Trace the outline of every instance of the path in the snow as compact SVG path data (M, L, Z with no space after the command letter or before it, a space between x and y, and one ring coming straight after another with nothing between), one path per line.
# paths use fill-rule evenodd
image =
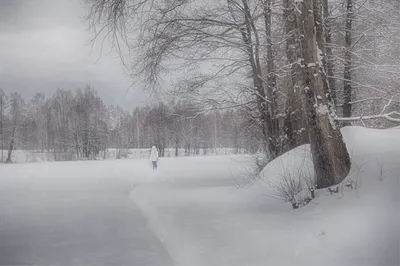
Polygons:
M135 177L131 175L135 166L132 162L115 162L85 162L0 165L0 265L145 265L173 265L172 260L159 240L149 228L146 220L129 196L131 182Z

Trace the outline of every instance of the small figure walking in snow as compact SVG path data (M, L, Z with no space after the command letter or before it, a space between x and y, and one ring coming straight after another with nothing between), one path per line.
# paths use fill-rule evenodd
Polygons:
M152 162L153 171L154 170L158 169L157 168L158 156L159 158L158 153L158 151L156 147L154 145L151 150L150 159Z

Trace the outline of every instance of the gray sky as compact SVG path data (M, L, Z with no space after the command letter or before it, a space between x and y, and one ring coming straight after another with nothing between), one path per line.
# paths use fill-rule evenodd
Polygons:
M50 95L58 88L71 88L82 87L86 84L93 85L106 103L117 103L126 108L131 108L145 103L149 95L139 87L128 88L132 82L124 76L126 72L115 52L108 55L108 50L104 52L99 61L100 53L100 44L95 45L93 51L88 43L92 36L87 30L88 23L83 20L86 10L81 0L0 0L0 88L7 92L17 91L26 98L30 98L35 92L41 92Z

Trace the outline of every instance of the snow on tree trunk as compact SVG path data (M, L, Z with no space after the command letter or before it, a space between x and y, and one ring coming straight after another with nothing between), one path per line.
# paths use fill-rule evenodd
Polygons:
M326 61L326 71L328 78L329 90L330 88L331 93L331 97L335 104L335 106L337 101L336 90L336 82L334 76L335 75L333 53L332 47L333 43L332 41L331 24L329 10L328 0L322 0L323 14L323 20L321 20L325 23L323 24L325 31L325 39L326 47L325 45Z
M350 168L350 158L338 126L334 119L336 115L334 106L330 100L330 96L327 89L326 78L323 73L323 69L322 58L324 54L317 44L315 22L320 20L314 17L314 0L305 0L301 2L297 2L297 8L299 15L299 28L301 41L304 81L302 92L302 101L308 125L312 156L317 182L318 188L325 188L339 183L348 175Z
M266 59L267 63L267 96L269 101L268 104L269 113L271 114L271 128L269 134L272 135L273 148L276 150L275 155L277 155L281 153L280 143L279 138L279 120L277 119L278 109L278 101L276 83L276 78L275 61L273 48L272 41L272 21L271 0L263 0L263 12L266 31L266 43L267 55Z
M301 48L300 50L298 31L296 30L297 22L295 12L295 7L291 0L284 0L284 20L286 36L286 55L288 63L291 66L287 84L288 90L287 94L284 127L285 140L284 145L284 151L290 150L298 146L308 142L308 136L306 130L306 125L301 103L301 95L300 84L303 79L303 75L299 58L301 58Z

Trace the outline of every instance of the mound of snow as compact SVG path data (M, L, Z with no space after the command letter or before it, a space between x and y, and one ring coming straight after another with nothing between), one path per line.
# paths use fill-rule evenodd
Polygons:
M375 129L355 126L349 126L341 129L342 134L343 136L350 155L358 156L360 155L364 156L369 155L374 155L378 153L382 153L396 151L400 151L400 128L379 129Z
M284 154L272 161L264 168L260 174L260 181L262 181L260 185L264 188L268 196L284 201L297 202L310 196L310 192L308 188L311 188L314 180L314 173L310 150L310 146L307 144L296 148Z
M298 202L310 197L310 189L314 183L314 172L311 153L309 145L302 145L282 155L269 163L260 173L260 184L266 192L267 195L280 200L294 202ZM346 182L356 182L359 176L362 166L369 164L373 165L369 172L376 172L374 181L378 180L388 174L388 170L382 169L384 166L382 155L387 153L400 151L400 128L382 129L374 129L354 126L346 127L341 130L347 147L352 160L352 168L350 174L346 179Z

